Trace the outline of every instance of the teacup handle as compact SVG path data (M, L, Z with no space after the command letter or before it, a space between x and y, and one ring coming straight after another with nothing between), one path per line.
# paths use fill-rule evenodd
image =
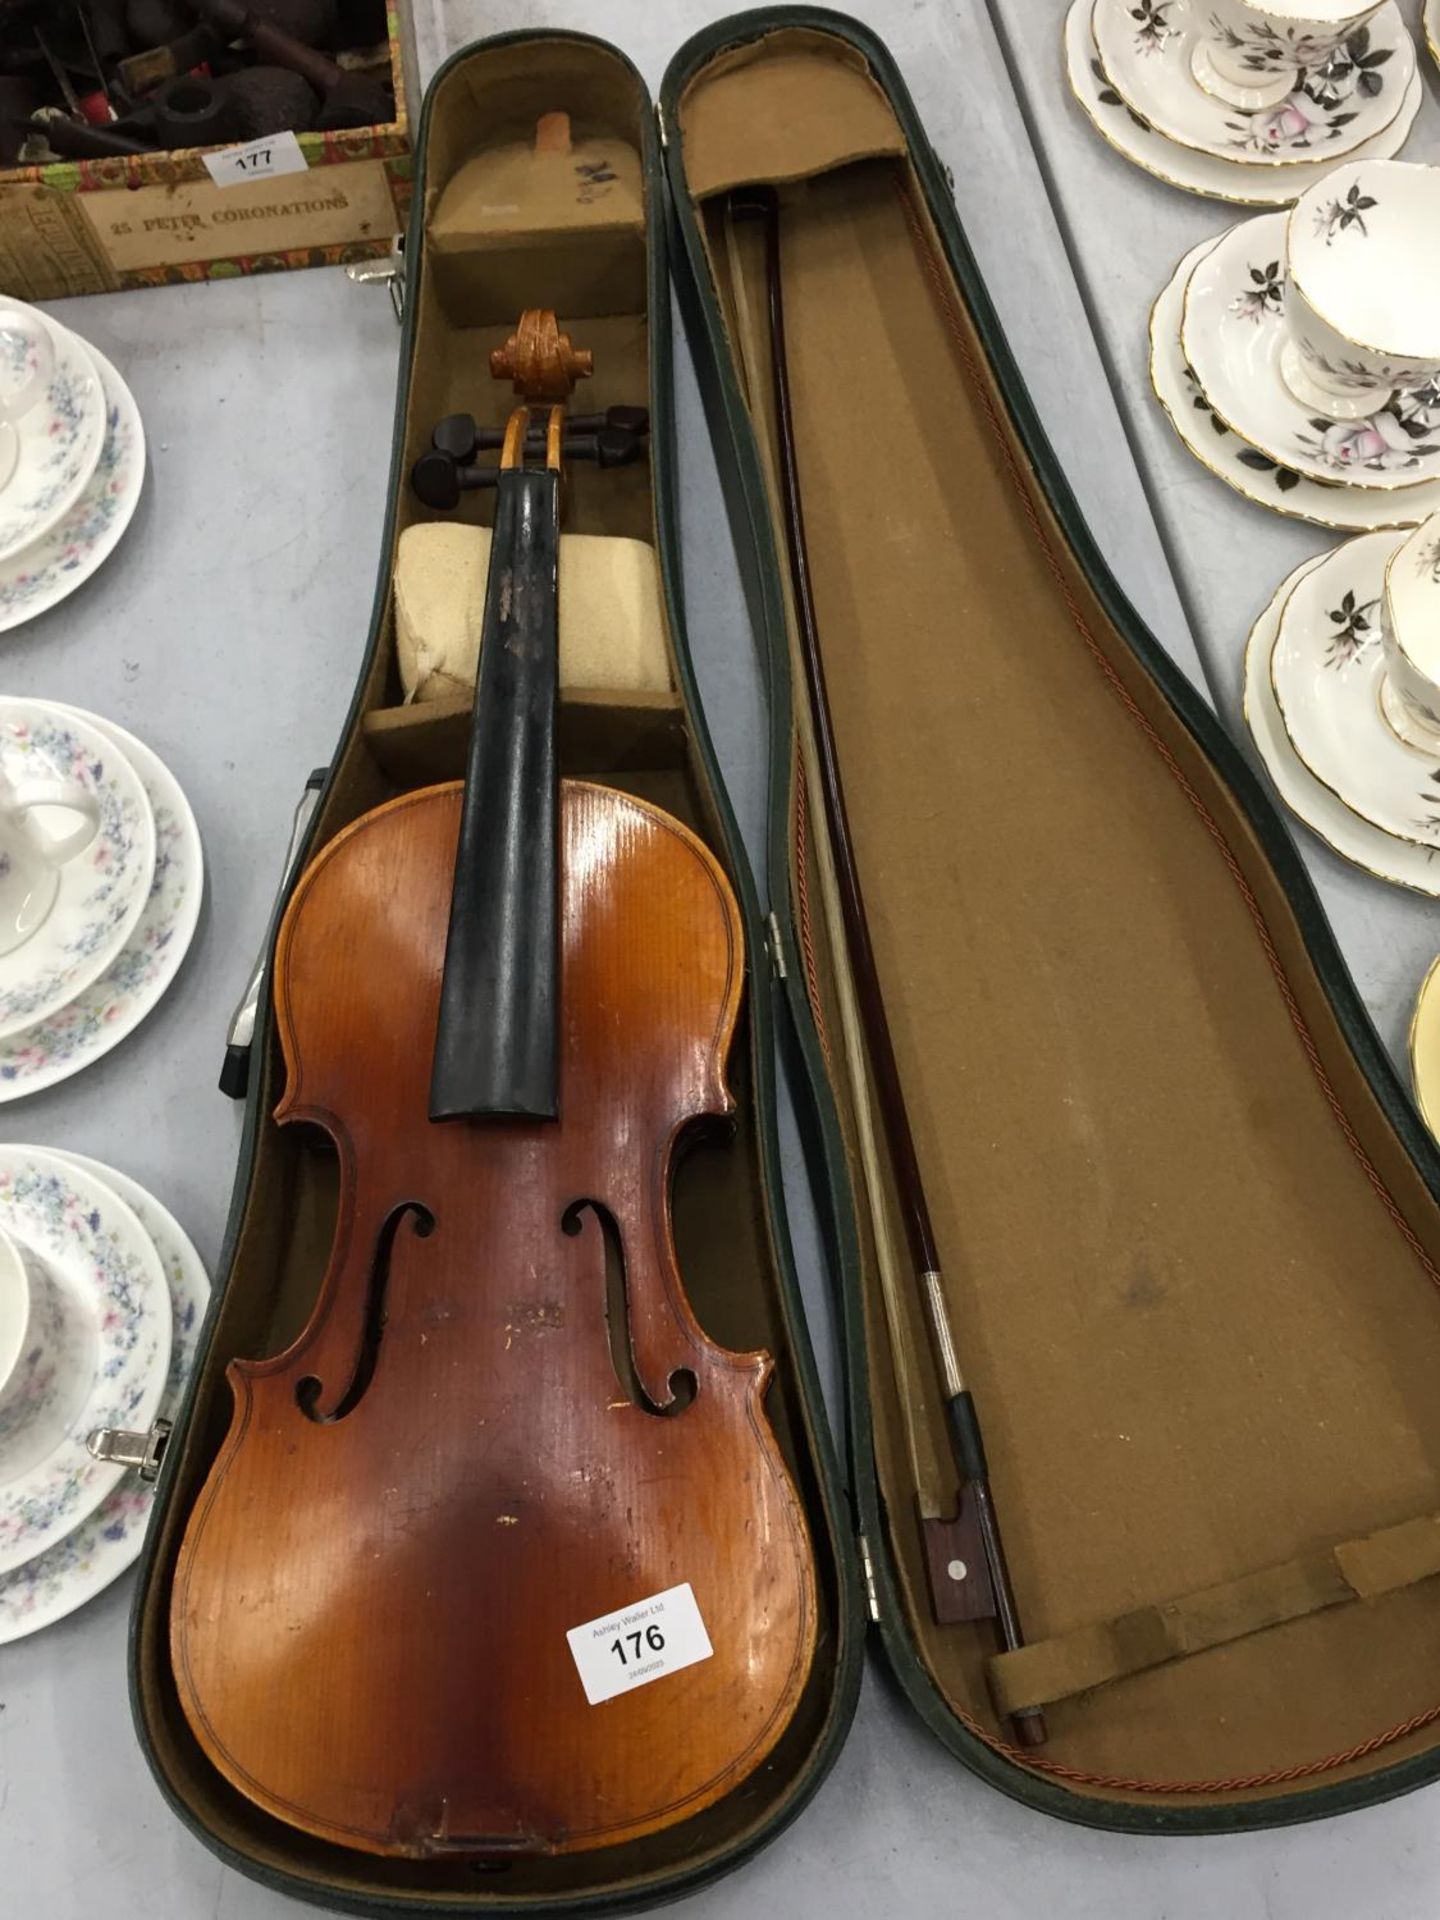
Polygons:
M27 820L32 845L39 858L52 867L62 866L85 850L95 838L100 826L100 808L94 796L74 781L54 779L22 782L13 789L5 810L19 818L40 807L57 807L83 816L74 829L59 836L39 833Z
M45 321L39 313L8 301L0 302L0 351L13 339L25 342L26 358L30 357L29 349L34 348L34 368L18 386L0 390L0 421L12 423L22 418L43 396L54 374L56 359L54 340Z

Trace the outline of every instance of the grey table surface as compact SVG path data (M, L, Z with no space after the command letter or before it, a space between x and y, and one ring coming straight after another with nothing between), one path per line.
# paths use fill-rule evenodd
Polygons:
M268 911L291 809L306 772L332 750L369 617L385 486L397 341L387 302L326 271L66 302L61 315L112 357L134 387L150 436L150 474L136 524L107 568L62 608L0 641L0 690L65 699L114 717L160 750L192 795L207 850L210 885L194 952L164 1007L113 1055L72 1082L0 1110L0 1138L72 1146L125 1168L170 1204L214 1262L239 1138L237 1113L214 1090L226 1018ZM1143 319L1151 294L1183 250L1225 217L1134 173L1095 141L1064 97L1057 54L1060 0L997 0L999 32L976 0L855 6L889 40L937 146L955 168L959 207L1036 400L1103 548L1144 618L1232 721L1238 651L1253 610L1317 537L1243 505L1171 447L1143 392ZM840 1761L799 1823L745 1869L683 1904L709 1920L765 1909L807 1914L966 1912L1286 1920L1433 1915L1440 1903L1440 1798L1434 1790L1343 1820L1228 1840L1156 1842L1088 1832L1029 1814L969 1777L920 1727L876 1665ZM0 1652L0 1913L25 1920L272 1920L295 1907L218 1864L166 1810L134 1744L124 1690L129 1577L73 1618ZM678 356L686 586L690 634L717 743L758 866L764 810L762 702L704 425L683 345ZM717 10L701 0L547 3L415 0L422 72L468 37L521 25L579 27L618 42L655 86L672 51ZM1392 1045L1428 947L1424 908L1306 848L1356 975ZM792 1128L787 1126L787 1180L804 1284L834 1399L825 1284Z

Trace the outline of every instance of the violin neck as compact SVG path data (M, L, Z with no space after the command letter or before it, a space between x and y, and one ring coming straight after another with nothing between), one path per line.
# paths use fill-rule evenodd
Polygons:
M559 473L519 467L500 476L430 1092L430 1120L510 1116L541 1119L558 1117L559 903L557 766Z

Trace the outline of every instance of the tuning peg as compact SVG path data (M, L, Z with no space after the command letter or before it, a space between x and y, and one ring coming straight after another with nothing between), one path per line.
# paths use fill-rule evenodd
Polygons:
M595 460L600 468L607 469L632 463L640 454L643 443L635 433L616 427L603 427L592 433L578 434L573 438L566 437L565 452L569 458Z
M446 416L437 424L432 434L431 446L436 451L447 454L457 461L464 463L471 461L480 444L480 430L472 414L458 413ZM502 436L497 436L493 444L500 445Z
M472 461L477 451L498 449L504 444L504 427L480 427L470 413L458 413L446 416L438 422L432 434L431 448L450 455L462 464ZM601 413L567 415L565 426L568 445L571 434L587 434L609 429L636 436L644 435L648 430L648 411L642 407L614 406ZM543 451L545 432L542 425L533 427L527 437L527 451Z
M473 467L457 461L454 456L442 450L433 450L420 456L412 471L412 488L421 502L437 511L451 511L459 504L462 493L496 484L498 470Z

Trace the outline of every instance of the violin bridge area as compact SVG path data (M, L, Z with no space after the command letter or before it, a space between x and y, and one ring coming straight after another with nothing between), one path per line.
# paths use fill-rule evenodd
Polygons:
M1081 1818L1087 1799L1164 1809L1301 1794L1412 1762L1440 1741L1440 1212L1356 1064L1266 852L1230 788L1134 657L1082 572L1031 470L905 155L904 135L861 61L799 30L779 30L722 54L692 77L680 103L682 152L732 358L776 501L763 229L728 214L731 188L778 185L789 382L817 621L859 871L941 1257L959 1357L978 1409L1027 1650L1000 1659L994 1621L935 1624L919 1515L952 1508L957 1484L886 1164L864 1161L857 1117L868 1074L844 1028L819 793L800 728L792 798L795 895L808 983L861 1201L859 1272L869 1365L854 1400L873 1422L874 1468L900 1612L891 1643L913 1650L911 1686L993 1775L1003 1771L974 1742L1046 1779ZM1049 1743L1022 1752L994 1699L1043 1702ZM887 1311L879 1250L901 1275Z
M340 1218L338 1157L320 1129L270 1120L286 1088L278 1043L265 1061L254 1163L236 1215L229 1275L171 1471L176 1478L147 1582L139 1630L139 1680L151 1746L169 1789L210 1832L275 1872L299 1872L346 1903L421 1893L471 1908L526 1899L641 1897L648 1881L751 1843L802 1793L815 1753L837 1716L839 1577L809 1401L797 1373L796 1336L768 1225L760 1151L752 1027L743 1006L727 1073L735 1119L698 1136L677 1159L671 1214L679 1269L694 1316L711 1340L739 1354L765 1350L776 1362L764 1405L809 1521L817 1568L817 1656L789 1726L746 1788L657 1833L584 1852L517 1851L479 1866L459 1847L414 1859L370 1857L311 1837L272 1818L234 1790L200 1752L180 1709L166 1645L174 1566L188 1514L226 1436L233 1406L225 1366L281 1353L309 1323ZM442 415L463 411L502 427L515 399L488 367L525 306L552 306L576 347L592 351L595 371L572 396L576 410L651 404L647 308L647 206L640 159L646 106L632 71L608 49L558 38L486 48L450 72L431 109L425 197L408 244L423 245L391 549L384 559L372 651L312 853L361 815L398 795L463 776L470 729L470 693L407 701L399 675L391 576L405 531L435 517L412 495L406 477ZM727 860L719 812L690 735L657 568L653 624L665 638L662 668L627 684L571 684L565 670L565 542L572 534L656 545L652 469L645 458L609 472L577 462L566 466L560 572L562 680L558 735L562 776L596 779L665 808ZM456 520L487 525L494 495L467 493Z

